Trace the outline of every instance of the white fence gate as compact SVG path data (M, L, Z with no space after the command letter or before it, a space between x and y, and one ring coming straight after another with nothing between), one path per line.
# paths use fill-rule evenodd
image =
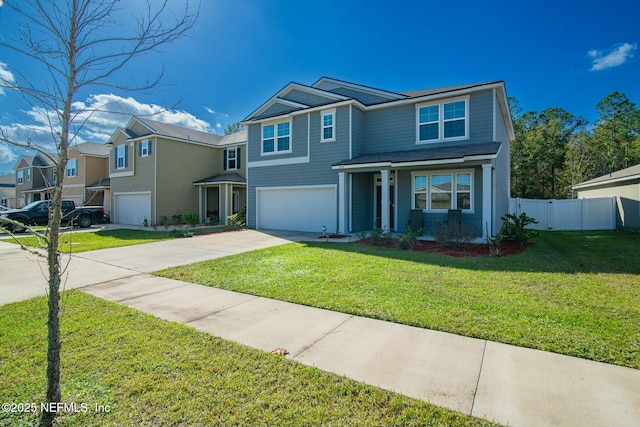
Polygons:
M539 224L532 224L529 228L540 230L612 230L616 228L616 197L605 197L601 198L561 200L546 200L524 199L520 198L510 199L509 208L510 213L518 215L523 212L537 220Z

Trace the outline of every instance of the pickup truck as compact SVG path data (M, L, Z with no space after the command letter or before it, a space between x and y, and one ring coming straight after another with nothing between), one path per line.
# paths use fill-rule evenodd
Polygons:
M47 225L49 222L49 211L51 204L50 200L34 201L21 209L13 209L0 212L0 226L10 231L17 232L23 231L23 228L7 222L3 219L10 219L29 226L34 225ZM62 224L77 225L82 228L90 227L92 223L96 223L103 222L105 217L103 207L99 206L88 206L76 207L74 201L66 200L62 202Z

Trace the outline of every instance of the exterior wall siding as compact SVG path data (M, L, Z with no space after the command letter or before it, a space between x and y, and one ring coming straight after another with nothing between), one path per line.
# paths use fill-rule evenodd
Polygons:
M361 155L365 152L364 123L364 112L356 107L351 107L352 131L352 153L351 157L353 158L357 157Z
M186 143L164 140L157 137L155 145L157 160L156 188L155 207L156 211L153 220L154 224L159 220L160 216L165 215L169 218L176 214L198 213L199 202L198 195L198 187L193 185L193 182L213 175L216 168L222 169L221 151L215 148Z
M374 228L373 207L374 200L373 199L374 184L373 173L360 173L352 175L352 183L353 188L351 209L352 213L352 232L365 231Z
M503 116L498 112L496 115L496 140L502 143L501 148L495 163L494 178L496 182L496 194L494 218L496 222L493 228L493 234L495 235L502 225L501 217L509 212L510 184L511 169L510 160L510 141Z

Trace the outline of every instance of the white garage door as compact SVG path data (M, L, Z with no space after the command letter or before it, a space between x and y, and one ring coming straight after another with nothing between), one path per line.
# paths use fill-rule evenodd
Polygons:
M257 229L264 229L319 232L326 226L328 232L332 233L336 232L337 224L337 214L336 187L317 187L306 187L257 189Z
M114 209L115 213L114 223L120 224L137 225L143 225L145 217L151 224L151 198L150 193L125 193L121 194L116 194L114 201L115 205Z

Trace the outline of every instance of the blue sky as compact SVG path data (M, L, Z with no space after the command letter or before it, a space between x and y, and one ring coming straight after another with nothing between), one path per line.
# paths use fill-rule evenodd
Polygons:
M323 75L392 91L403 91L499 80L505 80L508 94L517 97L525 111L561 107L592 122L597 119L596 103L613 91L623 92L635 103L640 104L639 26L640 6L633 1L506 1L494 2L460 1L454 2L406 1L202 0L198 24L187 37L163 47L161 53L146 55L126 69L133 76L146 76L166 65L165 87L144 94L97 90L83 95L79 101L89 105L107 100L118 111L146 113L181 102L176 109L155 116L156 120L221 133L227 125L242 119L290 81L311 85ZM30 129L42 129L44 113L31 107L17 94L5 89L0 95L0 125L20 138ZM124 114L100 117L87 125L80 136L87 141L104 142L117 126L123 126L130 116ZM10 51L0 48L0 74L14 68L36 81L39 73ZM9 172L22 152L0 143L0 174ZM6 37L17 25L6 7L0 7L0 37ZM143 2L136 0L122 0L128 14L137 12ZM180 9L186 0L171 0L172 7ZM30 132L34 140L49 136L36 132Z

